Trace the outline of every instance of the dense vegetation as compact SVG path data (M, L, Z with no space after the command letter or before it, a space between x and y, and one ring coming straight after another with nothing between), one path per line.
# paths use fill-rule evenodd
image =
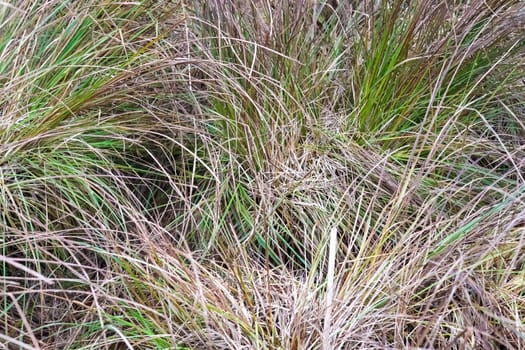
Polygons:
M525 43L525 2L517 0L363 1L264 0L132 1L14 0L0 3L0 349L512 349L525 348Z

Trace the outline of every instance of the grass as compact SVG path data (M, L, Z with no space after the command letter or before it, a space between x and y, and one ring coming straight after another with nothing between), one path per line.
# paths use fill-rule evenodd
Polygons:
M516 349L524 347L525 323L524 148L524 9L523 1L264 1L128 1L33 1L0 3L0 264L1 278L0 348L19 349Z

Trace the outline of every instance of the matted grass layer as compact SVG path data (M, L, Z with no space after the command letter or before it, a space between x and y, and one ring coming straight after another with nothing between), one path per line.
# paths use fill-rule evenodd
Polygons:
M41 1L0 2L0 258L1 281L0 346L9 349L515 349L525 348L525 230L524 66L525 6L522 1L250 1Z

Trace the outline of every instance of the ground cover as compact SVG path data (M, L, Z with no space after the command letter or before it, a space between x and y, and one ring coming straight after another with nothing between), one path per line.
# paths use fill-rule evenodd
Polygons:
M136 1L0 1L0 345L7 349L517 349L525 347L525 230L524 66L525 6L522 0L419 1Z

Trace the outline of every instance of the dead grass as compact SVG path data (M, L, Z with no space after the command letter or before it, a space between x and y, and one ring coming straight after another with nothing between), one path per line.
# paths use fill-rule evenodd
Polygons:
M197 1L193 3L144 2L117 4L102 0L86 2L34 1L0 4L0 112L0 264L1 278L0 348L17 349L517 349L524 347L525 277L523 103L523 37L524 6L521 1L281 1Z

